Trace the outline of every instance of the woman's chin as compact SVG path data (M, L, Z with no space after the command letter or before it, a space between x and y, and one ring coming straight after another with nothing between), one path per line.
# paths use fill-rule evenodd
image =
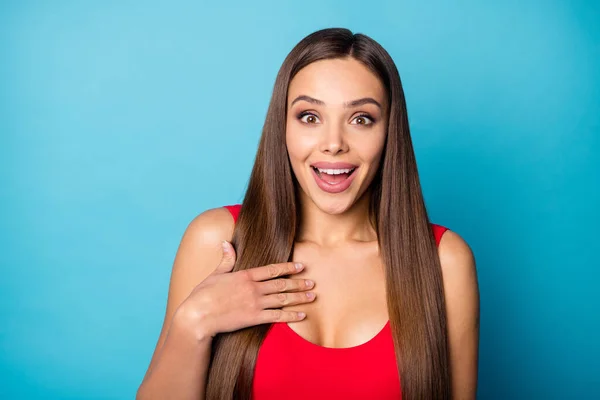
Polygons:
M353 196L345 195L338 198L326 198L330 196L328 196L321 195L316 198L313 198L313 202L319 209L325 213L332 215L336 215L341 214L345 212L351 208L354 202Z

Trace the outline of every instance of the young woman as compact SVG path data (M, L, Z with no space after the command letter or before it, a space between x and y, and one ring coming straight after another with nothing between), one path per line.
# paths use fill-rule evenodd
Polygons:
M475 399L477 374L479 301L474 256L460 235L428 221L409 130L406 106L399 74L389 54L370 37L343 29L324 29L307 36L288 54L278 74L244 203L205 211L191 222L182 239L173 268L164 323L150 366L138 391L138 399L256 399Z

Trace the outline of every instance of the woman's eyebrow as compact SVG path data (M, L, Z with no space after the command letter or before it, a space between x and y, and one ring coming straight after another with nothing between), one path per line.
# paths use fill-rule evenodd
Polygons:
M380 103L374 99L370 97L365 97L367 98L363 98L343 103L344 108L348 108L355 107L366 104L374 104L382 110L382 107ZM316 99L306 95L300 95L294 99L290 105L291 108L296 102L303 100L313 104L322 105L326 105L323 101Z

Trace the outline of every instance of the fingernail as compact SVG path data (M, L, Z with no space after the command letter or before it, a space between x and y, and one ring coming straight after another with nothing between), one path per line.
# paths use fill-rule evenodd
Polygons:
M305 283L307 287L312 287L313 285L313 281L309 280L305 280Z
M225 252L228 252L229 248L228 246L228 242L224 240L223 242L222 240L222 247Z
M295 263L295 266L296 270L301 270L303 267L304 266L300 263Z

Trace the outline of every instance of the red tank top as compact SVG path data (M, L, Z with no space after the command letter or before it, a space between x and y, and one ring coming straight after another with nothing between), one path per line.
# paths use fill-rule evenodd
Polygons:
M252 394L252 400L347 399L361 399L396 400L401 399L400 381L396 361L389 319L378 334L368 341L360 345L347 348L328 348L313 343L301 337L285 323L275 323L271 325L259 350L255 367ZM435 240L437 245L447 228L432 223ZM242 205L225 206L236 221Z

